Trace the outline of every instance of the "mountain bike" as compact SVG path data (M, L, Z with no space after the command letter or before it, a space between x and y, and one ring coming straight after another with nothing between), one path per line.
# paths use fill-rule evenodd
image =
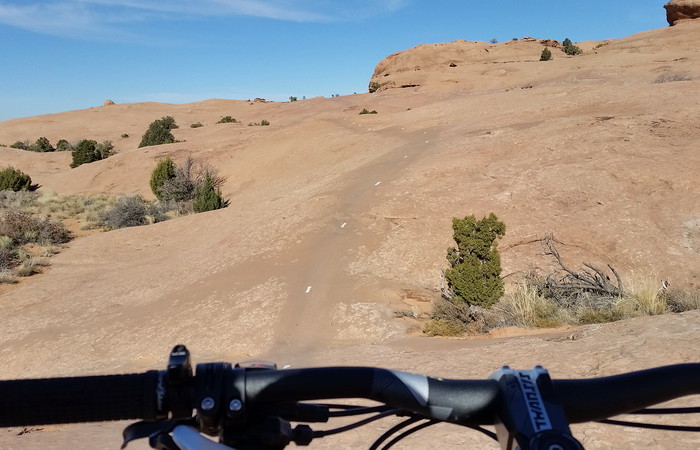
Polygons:
M383 418L398 416L401 420L376 439L369 449L388 449L409 435L437 423L448 422L481 432L498 441L503 449L563 450L584 448L571 432L568 424L595 421L611 424L681 431L699 432L700 427L640 423L608 419L623 413L654 414L700 413L700 407L647 409L652 405L687 395L700 394L700 363L673 365L601 378L553 380L542 366L523 371L503 367L484 380L461 380L434 378L412 373L369 367L328 367L278 370L274 364L265 362L197 364L193 371L189 351L182 344L170 351L166 370L131 374L0 381L0 427L140 419L124 430L123 448L135 439L147 438L151 447L165 450L188 449L282 449L291 443L301 446L308 445L314 440L349 431ZM313 430L310 425L353 416L367 416L355 422L329 429ZM379 402L377 406L317 403L329 399L365 399ZM218 438L216 442L202 435ZM494 432L484 426L495 426Z

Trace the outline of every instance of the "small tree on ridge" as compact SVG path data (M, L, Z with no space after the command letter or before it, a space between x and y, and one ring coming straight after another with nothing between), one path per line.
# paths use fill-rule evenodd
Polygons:
M142 137L139 147L165 144L177 142L170 130L178 128L173 117L169 116L165 116L160 119L154 121L150 124L148 129Z

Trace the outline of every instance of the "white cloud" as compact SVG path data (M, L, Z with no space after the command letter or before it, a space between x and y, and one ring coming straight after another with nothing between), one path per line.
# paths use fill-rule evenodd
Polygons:
M97 35L106 38L114 38L118 36L123 39L131 34L127 31L118 29L110 25L106 17L101 17L97 12L85 7L78 2L63 2L46 1L18 4L10 4L6 2L0 2L0 24L12 26L39 33L54 35L79 37L89 35L93 36Z
M326 0L202 0L195 2L188 0L171 0L167 1L149 0L71 0L80 3L113 7L131 8L154 12L209 16L236 15L253 16L274 19L306 22L311 21L321 21L346 20L355 17L359 12L361 16L369 16L396 11L404 6L409 0L345 0L341 2L330 2Z
M189 0L69 0L0 0L0 23L40 33L65 36L111 39L130 39L136 37L129 32L129 24L149 21L170 20L183 20L209 17L246 16L298 22L324 22L360 20L374 16L393 12L405 6L409 0L345 0L337 3L324 0L201 0L196 2Z

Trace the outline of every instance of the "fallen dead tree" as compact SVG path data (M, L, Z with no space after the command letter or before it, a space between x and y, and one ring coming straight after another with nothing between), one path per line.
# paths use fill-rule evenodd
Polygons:
M545 254L554 257L560 269L549 274L544 279L531 276L529 281L538 287L541 295L553 299L563 306L570 306L575 303L585 302L601 305L612 302L624 295L621 278L615 268L608 264L608 268L614 277L614 281L606 272L589 263L584 263L584 268L579 271L573 270L565 264L556 246L557 242L551 234L543 238L542 242L545 248Z

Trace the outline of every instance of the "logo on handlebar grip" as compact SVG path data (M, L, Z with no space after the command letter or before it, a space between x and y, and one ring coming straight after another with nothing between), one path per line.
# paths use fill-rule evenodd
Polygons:
M520 385L534 430L537 432L553 429L543 400L535 380L539 374L534 370L525 370L515 371L515 375Z

